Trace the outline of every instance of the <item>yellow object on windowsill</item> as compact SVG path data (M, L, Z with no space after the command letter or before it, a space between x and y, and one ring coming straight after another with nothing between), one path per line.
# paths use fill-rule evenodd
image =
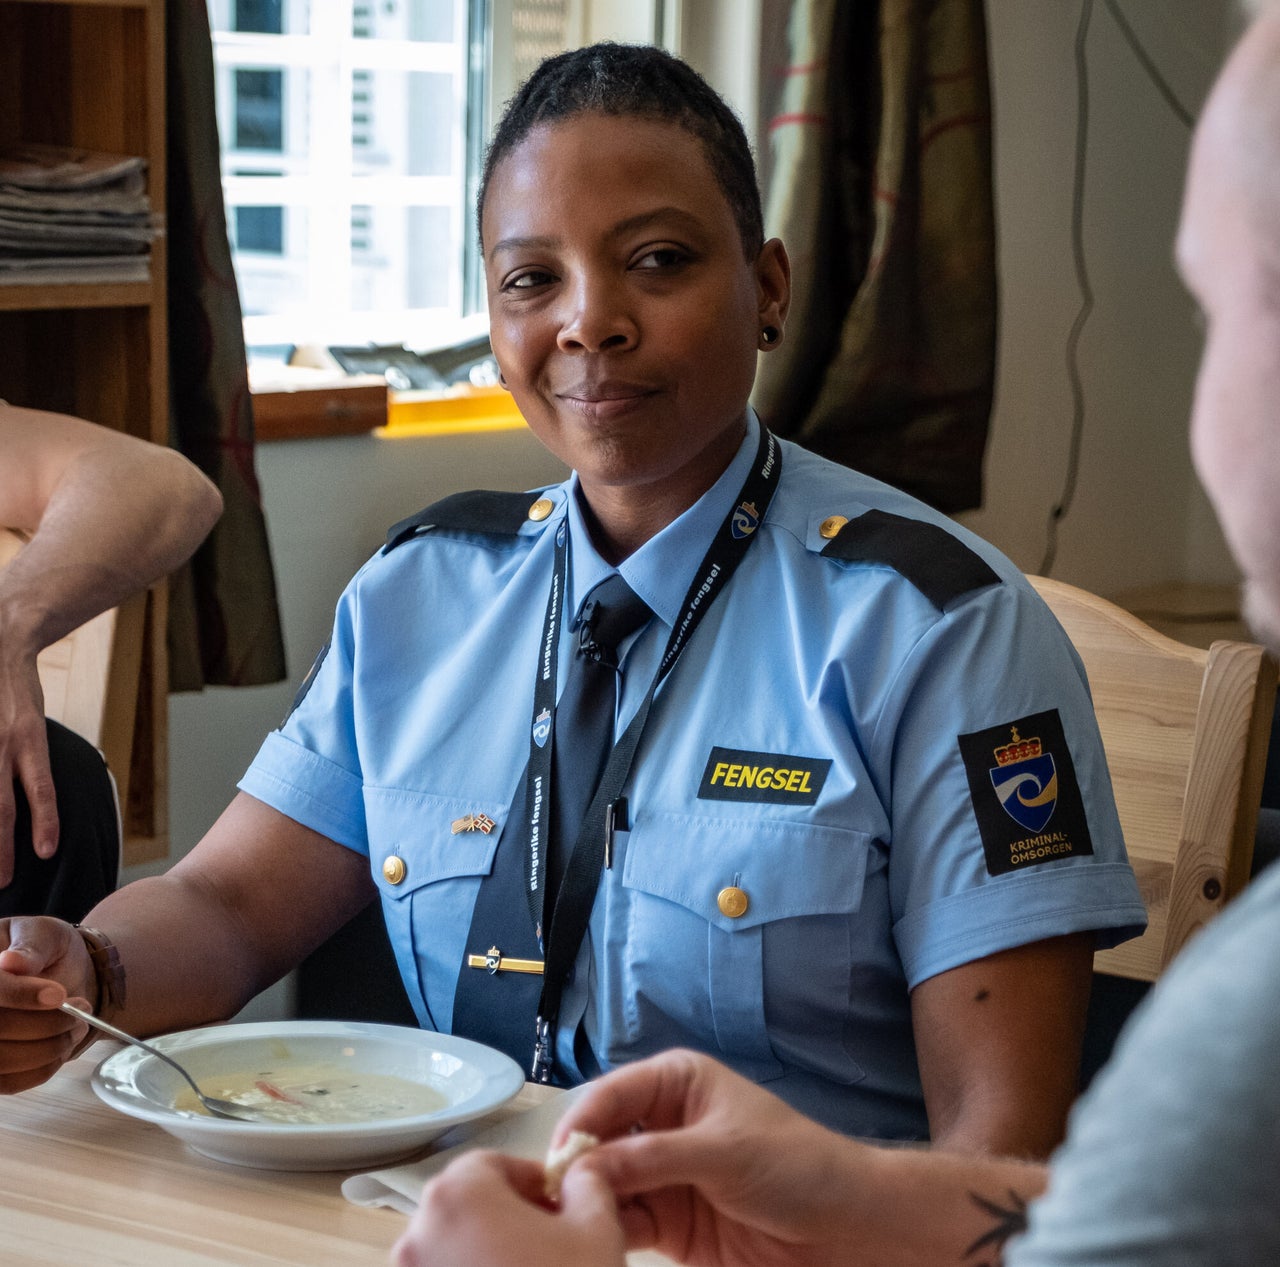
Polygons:
M376 429L375 434L387 438L517 429L526 426L509 393L501 387L460 386L443 391L394 391L389 393L386 426Z

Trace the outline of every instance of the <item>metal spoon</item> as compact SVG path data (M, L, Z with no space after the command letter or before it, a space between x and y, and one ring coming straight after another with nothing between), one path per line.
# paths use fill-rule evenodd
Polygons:
M200 1102L211 1115L226 1119L258 1123L267 1120L254 1110L230 1101L205 1095L185 1068L156 1047L65 1001L60 1009L122 1041L140 1048L169 1065L185 1079Z

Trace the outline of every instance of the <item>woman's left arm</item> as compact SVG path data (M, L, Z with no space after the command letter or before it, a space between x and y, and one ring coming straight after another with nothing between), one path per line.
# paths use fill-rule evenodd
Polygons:
M1092 974L1093 933L1079 933L1036 942L988 956L924 980L912 991L911 1004L918 1059L933 1143L955 1150L1028 1158L1045 1158L1064 1136L1066 1115L1078 1091L1079 1061Z

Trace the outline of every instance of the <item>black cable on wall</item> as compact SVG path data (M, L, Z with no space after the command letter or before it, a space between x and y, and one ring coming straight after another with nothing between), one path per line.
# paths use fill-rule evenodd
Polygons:
M1083 215L1089 117L1089 83L1086 45L1094 0L1083 0L1074 43L1077 90L1077 104L1070 231L1074 269L1081 302L1067 338L1065 349L1066 367L1071 391L1072 413L1066 470L1061 493L1047 515L1045 551L1037 572L1048 576L1056 560L1059 524L1069 512L1076 493L1086 414L1086 403L1078 356L1079 342L1095 303L1083 241ZM1123 14L1117 0L1104 0L1106 7L1138 61L1167 104L1171 112L1189 130L1194 127L1194 116L1180 101Z

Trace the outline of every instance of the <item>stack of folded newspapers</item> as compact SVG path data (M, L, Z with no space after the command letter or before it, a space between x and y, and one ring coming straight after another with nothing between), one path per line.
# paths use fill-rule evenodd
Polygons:
M147 281L151 244L159 229L147 200L145 159L35 143L0 147L0 284L111 282Z

